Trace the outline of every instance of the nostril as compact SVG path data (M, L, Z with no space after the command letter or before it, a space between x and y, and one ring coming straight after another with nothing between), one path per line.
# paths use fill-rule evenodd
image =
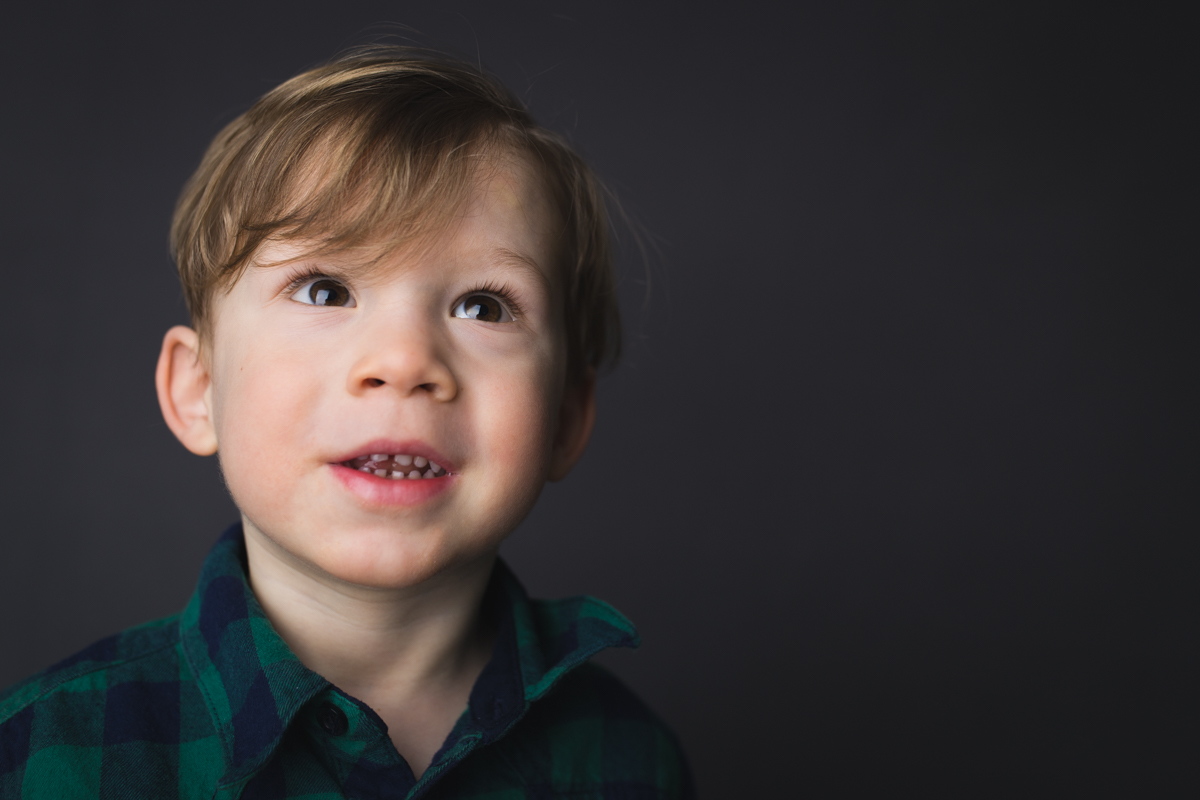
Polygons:
M425 383L421 384L419 388L432 393L436 391L437 387L437 384L431 383Z
M384 381L380 379L374 378L370 378L366 380L367 384L373 387L378 387L384 385Z

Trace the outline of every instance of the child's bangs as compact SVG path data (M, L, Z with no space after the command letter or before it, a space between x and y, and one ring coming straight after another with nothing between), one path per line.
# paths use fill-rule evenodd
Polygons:
M304 258L350 253L358 264L369 267L400 247L418 245L435 237L453 219L491 149L495 134L483 126L465 136L460 128L452 139L444 132L413 130L414 125L368 126L342 120L312 134L297 152L280 154L278 169L262 171L258 204L248 204L240 229L243 234L233 268L238 273L266 241L305 242Z

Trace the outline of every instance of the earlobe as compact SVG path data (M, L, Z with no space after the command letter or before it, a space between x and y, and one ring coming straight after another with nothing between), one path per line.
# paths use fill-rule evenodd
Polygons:
M211 411L211 378L207 368L200 356L199 337L195 331L185 326L175 326L166 333L156 368L156 387L161 410L166 424L187 449L198 455L211 455L217 451L217 439Z
M548 477L552 481L562 481L582 456L590 438L595 419L595 370L590 368L577 383L568 385L564 392Z

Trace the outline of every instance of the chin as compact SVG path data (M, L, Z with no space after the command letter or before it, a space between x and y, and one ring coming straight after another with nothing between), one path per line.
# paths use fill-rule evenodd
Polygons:
M341 543L314 561L317 567L341 581L359 586L378 589L403 589L419 585L444 572L475 562L495 553L486 550L477 552L448 547L428 535L416 539L397 535L394 531L368 533L354 537L355 541Z

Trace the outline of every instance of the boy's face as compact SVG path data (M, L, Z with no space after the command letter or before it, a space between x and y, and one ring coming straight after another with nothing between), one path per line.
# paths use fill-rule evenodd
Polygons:
M592 425L591 385L565 388L565 338L552 247L556 217L528 166L511 157L486 168L461 212L433 242L389 254L379 265L366 270L345 258L305 258L273 266L250 266L229 292L216 294L202 403L230 491L243 514L247 535L282 553L298 568L353 584L383 588L411 586L451 568L490 556L531 508L547 478L561 478L581 454ZM256 256L254 264L274 264L303 252L296 244L272 243ZM428 459L443 468L433 477L396 479L394 473L428 472L431 466L403 465L407 457ZM173 425L177 434L194 452L205 450Z

